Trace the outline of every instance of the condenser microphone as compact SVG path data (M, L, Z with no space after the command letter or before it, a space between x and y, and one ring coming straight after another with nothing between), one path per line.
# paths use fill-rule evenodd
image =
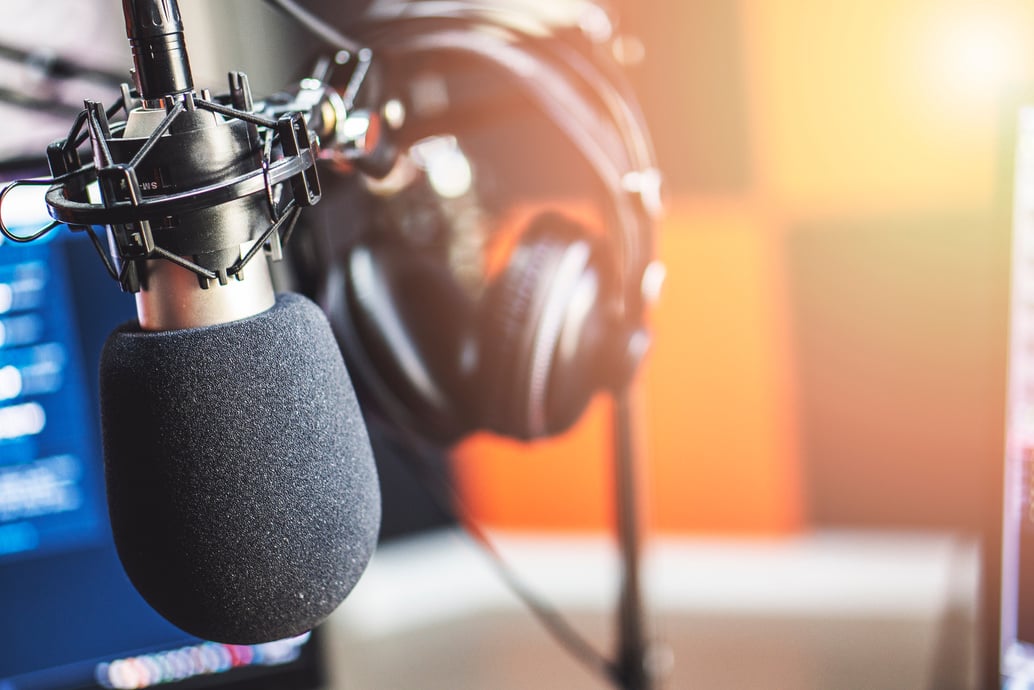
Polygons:
M305 633L329 615L356 584L374 550L380 519L379 488L367 431L341 355L323 313L303 296L275 294L264 252L279 253L281 234L292 225L301 206L317 202L319 191L313 168L315 144L297 113L270 124L251 114L251 95L243 75L231 75L230 102L216 102L194 89L176 0L122 0L132 50L137 101L120 131L95 103L85 111L102 202L84 200L82 185L67 183L47 193L52 215L81 228L106 224L118 263L113 267L123 288L136 293L138 319L112 332L103 350L100 372L102 432L109 514L117 551L129 579L152 608L186 632L208 640L243 644L270 641ZM74 138L48 151L52 168L78 163ZM269 151L283 150L275 161Z

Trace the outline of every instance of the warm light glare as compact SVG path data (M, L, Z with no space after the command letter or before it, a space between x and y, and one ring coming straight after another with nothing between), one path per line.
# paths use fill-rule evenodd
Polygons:
M411 155L426 171L428 182L437 194L446 199L456 199L471 191L473 180L473 172L470 162L459 146L455 138L451 136L435 136L419 141L410 148Z
M1009 122L1025 87L1034 85L1034 3L1023 0L875 0L857 3L832 3L819 0L783 0L771 3L749 3L743 14L749 97L749 127L756 192L797 213L873 213L878 207L889 212L951 208L953 212L984 209L999 199L1002 129Z
M1002 97L1006 89L1021 81L1026 64L1021 35L1022 23L1020 17L1011 17L1002 7L962 11L958 8L946 5L942 16L931 24L929 59L930 80L944 96L964 101L970 99L996 99Z

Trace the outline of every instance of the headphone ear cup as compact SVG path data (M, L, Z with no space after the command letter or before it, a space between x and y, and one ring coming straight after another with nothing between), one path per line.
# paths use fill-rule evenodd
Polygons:
M615 327L616 285L603 268L602 250L581 226L558 214L549 213L536 218L517 244L503 273L488 288L482 300L478 334L478 398L473 408L479 412L479 425L501 434L526 440L562 432L578 419L595 392L605 385L613 359L608 346Z
M345 262L345 296L348 314L347 333L343 335L344 348L353 361L353 374L372 396L378 410L392 422L442 443L451 443L470 431L462 401L469 399L470 373L464 371L462 357L473 327L474 308L470 299L462 292L446 269L434 260L409 251L393 251L388 247L357 245L349 253Z

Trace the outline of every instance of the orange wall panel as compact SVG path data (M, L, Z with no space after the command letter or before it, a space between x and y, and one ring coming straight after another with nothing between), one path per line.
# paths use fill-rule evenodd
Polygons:
M660 256L669 270L664 294L651 319L657 342L639 379L643 443L646 452L643 472L648 521L654 530L668 532L785 532L802 524L800 472L796 459L788 359L780 314L783 301L772 235L750 214L729 206L682 207L672 212L661 234ZM456 470L461 489L473 517L490 526L517 529L606 530L612 524L609 401L601 397L572 431L559 438L525 444L482 434L467 440L455 449Z

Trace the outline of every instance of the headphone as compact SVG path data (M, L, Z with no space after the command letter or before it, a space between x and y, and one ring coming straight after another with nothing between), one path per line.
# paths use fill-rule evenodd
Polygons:
M535 13L521 2L377 1L348 32L376 55L377 73L361 104L383 120L380 147L391 147L390 165L374 174L357 174L330 183L349 187L324 196L337 202L315 209L325 228L297 252L306 289L327 312L360 394L388 422L436 443L449 444L478 429L526 440L557 434L574 424L596 393L627 386L648 345L645 314L660 272L653 258L654 226L660 210L659 179L649 132L613 52L613 23L596 3L543 4Z

